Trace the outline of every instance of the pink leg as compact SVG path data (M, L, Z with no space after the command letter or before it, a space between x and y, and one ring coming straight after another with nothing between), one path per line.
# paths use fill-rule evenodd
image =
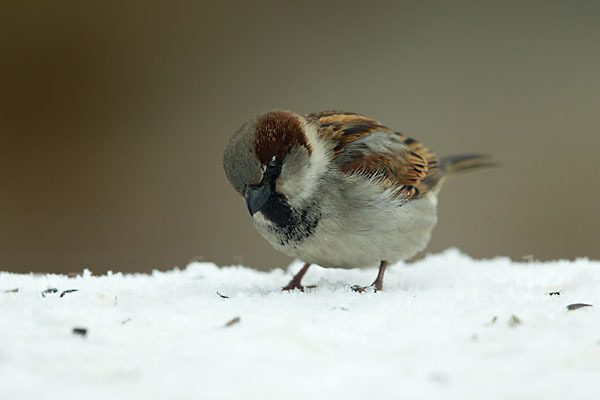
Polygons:
M378 274L375 280L370 286L371 287L372 287L377 291L381 291L383 288L383 279L385 271L388 265L388 263L387 262L382 260L379 269ZM363 287L356 285L352 287L352 290L361 293L367 290L369 287Z
M285 291L290 291L295 289L299 289L300 291L304 291L304 287L301 285L301 281L311 264L307 263L302 267L302 268L292 279L282 290Z

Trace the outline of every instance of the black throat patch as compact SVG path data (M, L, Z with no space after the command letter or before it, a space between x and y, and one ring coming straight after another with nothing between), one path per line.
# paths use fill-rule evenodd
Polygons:
M280 244L285 245L291 242L300 242L313 234L319 222L321 215L316 207L308 207L298 211L291 208L283 196L277 192L273 192L273 194L261 209L260 212L270 221L275 225L274 230L280 238Z

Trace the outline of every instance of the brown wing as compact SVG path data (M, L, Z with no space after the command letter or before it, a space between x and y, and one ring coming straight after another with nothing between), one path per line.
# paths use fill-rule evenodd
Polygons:
M307 119L317 125L321 138L333 141L334 161L343 172L350 174L358 173L376 177L377 181L386 189L396 190L397 196L413 199L421 197L438 186L442 176L438 160L434 153L415 140L401 133L392 130L374 120L360 114L338 111L327 111L305 115Z

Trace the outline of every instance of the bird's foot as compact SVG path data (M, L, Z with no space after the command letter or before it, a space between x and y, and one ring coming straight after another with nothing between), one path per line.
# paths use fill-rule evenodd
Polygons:
M369 286L365 286L355 285L351 287L351 290L358 293L362 293L371 292L375 293L381 291L383 287L377 287L377 285L373 284Z
M358 293L363 293L369 291L377 292L382 291L383 287L383 278L385 270L387 267L388 263L382 260L379 269L377 277L373 283L369 286L364 287L357 285L351 287L352 290Z
M306 286L306 287L297 282L293 282L295 281L293 280L281 289L283 290L281 291L288 291L299 290L304 293L305 289L312 289L316 287L316 285L312 285Z
M294 282L294 280L291 280L286 286L282 288L282 291L290 291L298 289L299 290L303 292L304 292L305 288L298 282Z
M303 267L292 279L286 286L282 288L282 291L291 291L297 289L303 292L305 291L305 287L301 285L301 281L306 272L311 264L310 263L306 263ZM317 286L315 286L307 286L306 288L313 288Z

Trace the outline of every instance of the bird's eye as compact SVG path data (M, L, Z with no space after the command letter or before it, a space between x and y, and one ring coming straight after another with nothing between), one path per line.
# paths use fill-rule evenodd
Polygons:
M278 174L279 172L279 167L278 163L274 160L273 160L269 162L266 167L266 174L270 176L275 178Z

